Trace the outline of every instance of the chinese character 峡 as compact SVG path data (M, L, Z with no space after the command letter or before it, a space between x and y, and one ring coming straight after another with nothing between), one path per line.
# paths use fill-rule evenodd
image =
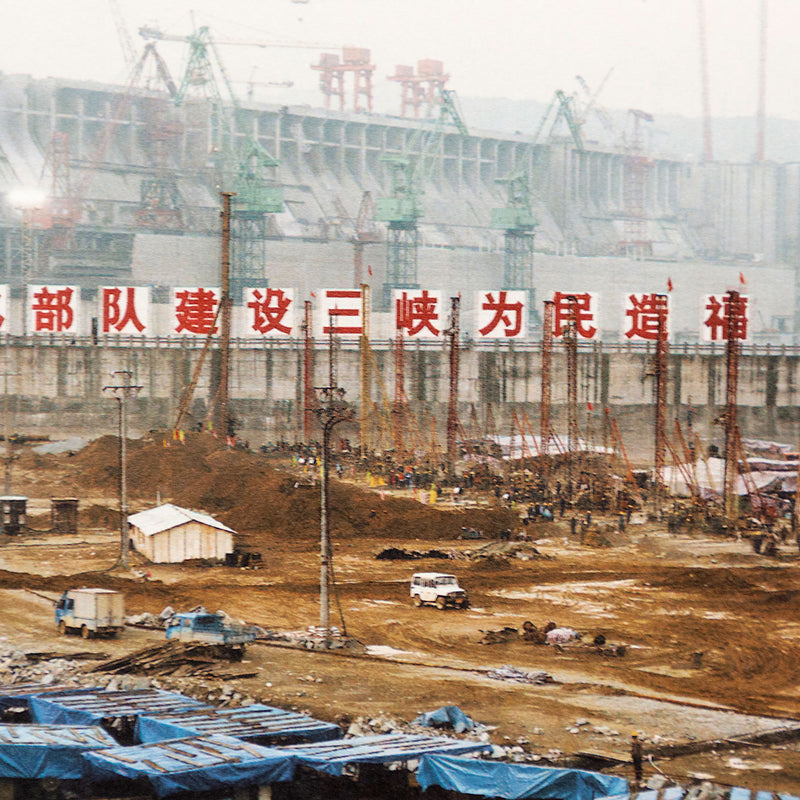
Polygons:
M409 336L416 336L426 330L434 336L438 336L441 329L434 324L439 320L438 305L438 297L429 295L428 290L422 290L421 295L409 297L405 290L396 301L396 327L405 330Z

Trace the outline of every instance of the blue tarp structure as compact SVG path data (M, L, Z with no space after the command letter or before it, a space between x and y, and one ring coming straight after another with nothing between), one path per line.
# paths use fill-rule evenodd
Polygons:
M294 755L299 763L334 776L342 775L344 767L349 764L402 762L422 757L427 753L449 753L459 755L491 750L491 745L485 743L421 735L388 734L358 737L338 741L286 747L280 750Z
M474 728L474 721L469 717L459 708L451 705L452 706L443 706L434 711L423 713L412 721L416 724L431 727L452 727L457 734Z
M679 786L672 786L658 790L649 790L632 794L625 793L604 798L600 800L681 800L687 792ZM732 787L728 793L720 795L728 800L800 800L800 797L786 793L773 793L769 791L752 790L740 787Z
M42 724L87 725L98 724L105 718L136 717L147 713L152 714L166 713L173 710L202 707L211 708L194 699L179 694L150 689L143 690L119 691L85 690L81 692L69 692L31 697L29 702L31 714L35 721Z
M29 701L31 697L42 694L65 693L75 688L68 685L46 684L29 682L19 684L0 686L0 711L12 708L29 706ZM84 688L76 691L86 691Z
M424 755L420 762L416 778L424 790L433 785L461 793L508 800L520 800L524 798L536 798L542 800L549 798L577 800L591 800L628 792L628 784L625 779L582 770L549 768L530 765L500 763L440 755Z
M191 709L157 716L143 715L138 718L136 724L136 740L143 743L150 743L168 739L216 733L258 743L273 743L277 741L287 744L305 741L312 742L325 741L342 738L341 728L334 723L324 722L305 715L260 704L253 704L245 707L231 708Z
M67 780L76 780L85 777L88 771L88 764L81 756L86 750L105 748L116 744L113 738L100 727L72 727L29 725L0 725L0 777L30 779L55 778Z
M211 735L129 747L119 747L87 753L85 757L91 764L91 778L97 781L112 780L121 776L133 779L146 779L160 798L180 792L204 792L240 786L259 786L293 779L296 760L289 754L278 750L245 743L228 736Z

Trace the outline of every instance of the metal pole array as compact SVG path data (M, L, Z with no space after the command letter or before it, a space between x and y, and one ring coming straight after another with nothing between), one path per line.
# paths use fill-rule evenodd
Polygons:
M131 384L132 372L127 370L119 370L112 374L120 377L120 384L105 386L102 391L117 399L119 406L119 423L118 427L120 442L119 458L120 478L119 487L120 503L120 555L118 561L118 565L126 569L130 567L129 560L128 509L127 490L127 400L136 396L143 386Z
M668 312L667 299L665 295L657 295L658 322L655 361L655 412L654 463L655 473L654 480L656 513L660 513L663 496L663 484L666 450L666 428L668 361L669 344L668 339Z
M404 432L405 428L405 351L404 332L402 327L398 325L396 331L394 354L395 381L394 390L393 429L393 439L396 457L401 458L405 450Z
M552 392L551 378L553 342L554 301L544 301L542 350L541 363L541 390L540 413L540 427L541 453L546 458L549 454L549 447L551 435L551 421L550 416Z
M725 462L724 501L726 518L732 520L738 516L738 500L736 492L736 483L738 475L738 381L741 333L744 316L741 298L739 292L731 290L727 294L728 313L726 319L726 407L724 420L725 428Z
M370 288L368 284L360 284L362 300L362 332L360 340L360 375L361 379L360 400L360 441L362 455L366 455L372 448L371 378L370 361L370 320L369 316L370 304Z
M231 200L233 193L221 192L222 203L221 268L221 320L220 343L220 375L216 409L216 430L223 436L231 435L231 421L229 407L230 341L231 333L232 299L230 291L230 253L231 231Z
M451 297L450 327L444 332L449 341L449 387L446 430L447 456L448 471L453 475L458 456L457 443L458 415L458 385L459 373L460 297Z
M312 301L305 301L304 310L303 335L304 339L303 362L303 396L304 402L303 425L303 440L307 443L311 441L312 423L312 415L315 404L315 398L313 386L313 369L314 347L312 324Z

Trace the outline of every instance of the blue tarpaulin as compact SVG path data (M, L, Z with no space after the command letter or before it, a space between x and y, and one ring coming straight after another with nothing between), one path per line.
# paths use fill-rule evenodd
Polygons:
M457 734L474 728L474 721L469 717L459 708L451 705L452 706L443 706L434 711L423 713L412 721L416 724L431 727L452 727Z
M341 775L347 764L404 762L422 757L427 753L443 753L448 752L455 755L491 750L491 745L486 743L414 734L387 734L358 737L331 742L292 746L280 749L296 756L299 763L335 776Z
M32 696L57 693L64 693L74 689L70 686L66 685L47 685L39 683L30 682L28 683L16 684L8 686L0 686L0 710L3 710L16 707L24 707L29 706L29 701Z
M105 748L116 744L113 738L100 727L70 727L35 725L0 725L0 777L29 779L56 778L67 780L83 779L88 771L88 765L80 755L87 750Z
M649 790L632 794L625 793L604 798L600 800L681 800L687 792L682 787L672 786L658 790ZM800 800L798 796L785 793L773 793L769 791L752 790L741 787L733 787L726 793L722 793L720 797L730 800Z
M128 747L120 747L88 753L84 756L91 763L91 779L102 781L123 777L148 780L158 796L162 797L181 792L207 792L239 786L260 786L293 779L296 760L289 754L278 750L245 743L232 737L213 735Z
M172 710L206 706L198 701L179 694L150 689L145 690L119 691L86 690L82 692L69 692L31 697L29 702L31 715L36 722L44 724L79 725L88 725L97 724L106 718L134 717L148 713L153 714L165 713Z
M136 724L136 740L143 743L150 743L168 739L216 733L230 736L247 741L270 743L277 741L286 744L306 741L317 742L342 738L341 728L336 724L317 720L306 715L260 704L254 704L238 708L191 709L157 716L143 715L138 718Z
M625 779L582 770L549 768L530 765L500 763L440 755L424 755L420 762L417 778L424 790L433 785L461 793L508 800L560 798L568 797L572 800L590 800L628 792L628 785Z

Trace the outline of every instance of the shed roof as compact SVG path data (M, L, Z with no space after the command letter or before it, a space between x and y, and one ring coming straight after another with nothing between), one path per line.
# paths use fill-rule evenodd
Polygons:
M219 522L209 515L176 506L172 504L163 504L163 505L128 516L128 522L139 529L147 537L182 525L193 521L231 533L236 533L232 529Z

